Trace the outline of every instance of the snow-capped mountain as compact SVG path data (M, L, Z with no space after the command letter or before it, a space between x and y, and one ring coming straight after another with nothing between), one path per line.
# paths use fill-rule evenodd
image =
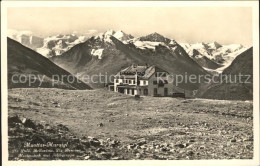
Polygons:
M216 42L212 42L214 43L194 43L196 44L180 43L180 44L186 51L189 55L191 57L196 61L200 61L202 59L207 59L215 63L220 66L213 65L215 66L214 68L206 66L205 64L201 64L204 68L205 69L209 71L216 71L217 73L221 73L224 69L228 67L236 57L238 55L244 51L249 48L239 44L222 45Z
M44 44L41 48L37 48L36 51L41 54L47 57L57 56L67 51L75 45L83 42L87 39L86 38L85 36L79 36L79 37L73 34L71 35L62 35L50 36L44 39Z
M155 32L146 36L138 37L140 38L134 38L127 41L124 43L132 44L136 47L142 50L144 50L149 49L154 51L157 48L161 46L170 49L174 48L174 46L178 43L174 40L171 40L167 38L166 38L159 34Z
M179 44L174 40L169 39L155 32L146 36L135 38L130 34L127 34L120 30L119 31L109 30L96 36L93 36L92 39L96 41L92 45L93 50L92 48L91 54L98 57L98 59L102 59L102 55L103 51L107 45L114 45L114 43L111 39L111 37L113 37L125 44L126 44L139 50L140 53L153 55L158 54L158 50L162 50L170 52L175 50Z
M98 34L99 35L95 36L95 39L100 39L100 40L105 42L112 43L111 39L109 38L112 36L123 42L125 42L129 40L135 38L132 35L128 34L127 34L121 30L117 31L111 30L107 30L106 32Z
M108 30L103 33L91 37L91 46L90 54L98 59L102 59L104 53L106 54L107 50L110 46L115 44L110 38L113 37L132 48L133 49L137 49L140 54L145 54L154 56L159 54L168 54L175 51L175 49L179 50L181 46L188 54L191 58L206 70L211 73L220 73L226 68L230 65L237 55L249 48L238 44L222 45L216 42L210 43L197 43L193 44L185 43L179 43L172 39L167 38L155 32L148 35L135 38L130 34L125 33L121 30L117 31L112 30ZM39 37L33 36L31 31L22 31L8 30L8 36L13 39L49 58L55 56L59 56L66 52L79 43L83 43L89 39L85 36L78 36L73 34L65 35L60 35L50 36L44 39Z
M121 31L116 31L110 30L96 36L90 38L83 43L76 45L66 52L61 55L50 58L53 62L71 72L80 76L78 77L100 73L108 75L112 75L116 73L121 69L130 65L135 64L146 65L144 64L155 65L173 74L180 74L187 73L187 75L195 75L208 74L202 67L189 57L189 56L181 46L175 41L167 38L157 33L150 34L146 36L135 38ZM190 90L198 89L199 84L194 84L189 83L180 85ZM96 83L90 85L94 87L102 87L105 85Z
M207 45L209 49L211 49L215 50L223 46L217 42L212 42L214 43L208 43Z
M120 30L120 31L115 32L113 35L114 37L123 42L126 41L130 40L134 38L132 35L128 34L127 34L124 32Z
M229 66L225 69L224 70L222 74L232 76L232 80L233 82L231 84L230 82L231 80L227 81L221 81L213 83L213 82L207 86L200 90L199 89L200 92L197 97L204 98L216 99L227 100L252 100L253 98L253 47L249 47L251 48L247 49L238 55L236 57L232 62L230 66ZM242 76L240 81L234 81L234 78L238 78L239 75L243 75Z
M91 47L90 51L90 55L100 60L106 56L108 52L112 51L107 49L113 49L111 46L116 45L110 37L113 37L120 41L127 46L141 54L152 56L157 56L161 54L167 55L176 53L180 56L184 54L180 49L184 49L192 59L200 65L205 70L210 73L215 74L221 73L224 69L230 65L237 55L244 51L246 47L239 45L234 44L230 45L222 45L216 42L210 43L199 43L193 44L183 43L179 43L172 39L167 38L155 32L148 35L135 38L131 35L121 31L108 30L95 36L91 37L89 47Z
M10 29L9 31L8 29L8 37L9 37L15 40L28 47L32 49L38 48L43 46L43 38L38 37L33 35L34 34L30 31L18 31Z
M87 38L84 36L77 36L73 34L65 35L56 35L43 38L32 35L34 34L30 31L24 31L8 30L8 37L15 40L19 42L25 46L30 48L41 54L46 57L58 56L67 51L72 47L77 44L84 42Z
M99 35L93 36L91 39L96 42L93 42L92 45L91 55L94 56L98 57L98 59L102 59L103 51L104 49L110 45L112 45L114 44L111 39L112 36L124 43L127 43L135 37L131 36L133 35L127 34L121 30L117 31L111 30L107 30L106 32L98 34Z

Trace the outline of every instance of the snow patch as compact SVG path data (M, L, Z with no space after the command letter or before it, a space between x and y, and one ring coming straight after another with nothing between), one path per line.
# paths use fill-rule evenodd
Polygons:
M141 41L137 40L136 42L135 40L133 44L137 47L141 49L148 49L146 48L151 49L155 50L155 47L161 45L167 46L164 44L166 43L161 42L157 42L145 41Z
M95 39L99 39L104 41L105 42L112 43L112 40L109 38L116 32L112 30L109 30L104 33L101 33L96 36L95 35Z
M250 47L244 47L243 45L239 44L233 44L225 45L221 45L216 42L212 43L207 43L209 44L201 43L190 44L188 43L180 43L180 44L185 50L188 54L189 56L193 56L193 50L195 49L200 53L201 57L197 55L195 58L201 58L202 55L203 57L204 56L211 60L220 60L222 61L221 65L223 65L219 68L214 70L215 72L222 73L224 69L228 67L238 55ZM208 71L210 70L206 69L204 70L208 70Z
M91 55L99 57L98 58L98 59L102 59L103 50L105 49L92 49L91 51Z
M122 38L126 35L121 31L117 31L113 36L118 39L121 40L122 40Z

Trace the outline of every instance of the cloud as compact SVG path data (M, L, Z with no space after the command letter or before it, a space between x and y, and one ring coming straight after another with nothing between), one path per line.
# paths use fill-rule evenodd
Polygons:
M7 31L7 35L8 37L12 37L18 35L18 31L13 29L8 29Z
M32 35L33 34L32 31L26 30L22 30L24 31L19 31L19 34L22 35Z
M19 35L31 35L34 34L30 31L26 30L22 30L18 31L14 29L8 29L7 32L7 36L13 38L14 38Z
M90 34L97 33L97 30L93 29L91 29L87 31L86 34Z
M78 34L80 32L76 31L71 32L74 34Z

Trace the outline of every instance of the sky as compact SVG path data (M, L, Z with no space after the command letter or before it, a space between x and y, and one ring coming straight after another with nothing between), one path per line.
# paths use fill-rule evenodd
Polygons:
M73 8L63 7L58 8L50 7L36 7L26 8L19 7L15 8L8 8L8 29L32 31L35 36L45 37L60 34L69 34L74 33L81 35L91 36L105 31L109 29L117 30L121 30L136 37L147 35L154 32L160 33L162 35L171 39L174 39L178 42L185 42L192 43L203 42L207 43L216 41L221 44L241 44L251 46L252 44L252 13L251 8L247 7L146 7L122 7L118 8L112 7L91 7Z

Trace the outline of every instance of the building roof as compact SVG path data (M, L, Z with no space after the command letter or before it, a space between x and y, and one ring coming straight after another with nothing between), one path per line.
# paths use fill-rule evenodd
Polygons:
M136 73L138 77L138 78L143 79L149 79L156 71L161 72L165 72L169 73L168 72L162 69L161 69L154 65L150 66L142 66L136 65L132 65L126 68L121 70L121 71L117 73L116 77L129 78L135 78Z
M135 79L137 77L134 75L116 75L116 78L129 79Z
M148 66L140 66L136 65L132 65L128 67L120 71L120 72L125 74L130 73L128 74L134 73L135 75L136 72L141 73L146 71L147 67Z

